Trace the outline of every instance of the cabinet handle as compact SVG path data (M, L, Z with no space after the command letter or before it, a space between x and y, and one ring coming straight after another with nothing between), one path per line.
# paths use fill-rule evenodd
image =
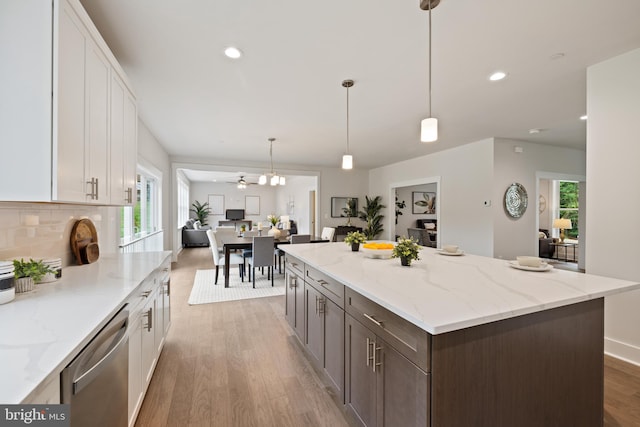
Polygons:
M318 306L318 314L324 314L325 312L325 299L321 297L318 299L319 308Z
M164 291L165 295L169 296L170 294L170 280L168 280L164 283L165 285L165 289Z
M297 281L295 277L292 277L290 280L290 288L296 288L297 286Z
M142 296L146 298L150 295L152 291L150 290L146 291L144 291L142 292Z
M145 326L148 332L150 332L152 328L152 322L153 324L152 317L152 307L150 307L146 313L145 314L146 318L147 316L147 325Z
M95 200L97 199L96 194L96 188L95 190L96 183L96 179L92 177L91 179L92 180L85 183L90 184L91 187L90 192L85 195L90 196L91 200Z
M325 281L322 279L316 281L318 282L318 283L323 286L329 285L329 282Z
M95 199L98 200L99 198L99 183L98 178L95 178Z
M376 320L372 315L369 315L365 313L363 313L364 317L366 318L375 324L380 327L384 327L383 324L383 322L381 321Z
M366 340L367 349L366 350L366 366L371 366L371 362L373 358L370 351L371 344L375 343L367 337Z
M376 358L377 353L382 347L377 346L375 341L373 341L372 344L373 349L373 353L372 357L373 361L372 366L373 372L377 372L377 367L382 365L382 363L377 361L377 356Z
M125 194L126 194L125 198L125 202L128 203L132 203L132 188L130 187L126 189Z

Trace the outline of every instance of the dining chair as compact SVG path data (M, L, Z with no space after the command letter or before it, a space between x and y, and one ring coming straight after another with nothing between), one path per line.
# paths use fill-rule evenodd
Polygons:
M225 263L225 258L223 254L218 250L218 243L216 237L217 232L211 230L207 230L206 233L207 237L208 237L213 258L214 264L216 268L214 285L217 285L217 283L219 272L219 268L220 266L224 267ZM244 278L244 260L240 255L232 253L230 256L230 265L238 265L241 282Z
M273 236L258 236L253 237L252 248L252 256L247 259L247 263L249 264L249 280L253 280L253 288L255 288L255 271L256 267L267 267L268 278L270 277L272 286L274 286L274 260L273 256L274 240Z
M216 228L216 237L219 247L218 245L218 249L221 253L223 251L222 242L226 236L226 238L228 238L237 236L237 233L234 227L220 227L220 226Z
M261 231L258 231L257 229L255 230L246 231L243 233L243 237L248 238L256 237L261 235ZM252 249L242 249L241 252L244 262L244 266L246 272L246 262L247 258L251 257L252 253Z
M323 227L321 235L321 239L324 240L333 241L333 240L335 233L335 228L331 227Z
M296 235L292 235L290 240L292 245L293 244L306 243L310 243L310 237L312 237L308 234L306 234L300 235L302 234L298 234Z

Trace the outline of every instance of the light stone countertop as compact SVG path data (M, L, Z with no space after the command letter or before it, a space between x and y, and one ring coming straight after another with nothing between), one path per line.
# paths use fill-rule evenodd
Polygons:
M35 291L16 295L16 299L0 306L0 404L15 404L23 402L38 393L40 387L58 374L124 304L135 289L171 255L170 251L141 253L101 255L97 262L89 265L63 267L62 278L54 282L35 285Z
M439 254L439 250L424 247L420 252L420 260L414 261L410 267L401 267L399 259L368 259L362 251L354 253L344 242L286 245L280 246L282 250L310 265L428 332L432 334L439 334L500 320L628 291L640 288L640 284L628 281L555 269L544 272L523 271L509 266L509 261L466 254L461 256L447 256Z

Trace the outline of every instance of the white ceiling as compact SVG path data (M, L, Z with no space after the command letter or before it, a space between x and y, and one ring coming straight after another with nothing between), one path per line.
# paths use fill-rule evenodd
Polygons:
M276 137L273 157L275 169L284 164L338 167L346 144L346 89L340 85L345 78L356 80L350 91L350 140L356 168L373 168L490 137L502 137L585 149L586 124L577 118L586 112L586 67L640 46L640 0L597 0L443 0L433 12L433 115L440 120L440 139L430 145L419 143L419 123L427 114L427 54L428 14L418 8L419 0L327 0L316 2L296 0L249 1L245 0L80 0L130 78L138 99L141 118L171 156L210 158L219 163L262 164L268 167L268 137ZM222 52L227 45L235 45L245 52L240 60L227 59ZM487 75L498 69L508 72L507 80L490 83ZM544 129L537 135L528 134L531 128ZM557 53L565 54L561 59L551 59Z

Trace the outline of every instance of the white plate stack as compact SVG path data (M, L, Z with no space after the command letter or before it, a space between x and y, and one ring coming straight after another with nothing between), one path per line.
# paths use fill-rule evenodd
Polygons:
M8 303L8 302L12 301L15 297L14 270L13 261L0 261L0 304Z
M62 265L61 258L44 258L41 262L55 272L53 273L48 273L37 283L45 283L52 282L61 277L62 273Z

